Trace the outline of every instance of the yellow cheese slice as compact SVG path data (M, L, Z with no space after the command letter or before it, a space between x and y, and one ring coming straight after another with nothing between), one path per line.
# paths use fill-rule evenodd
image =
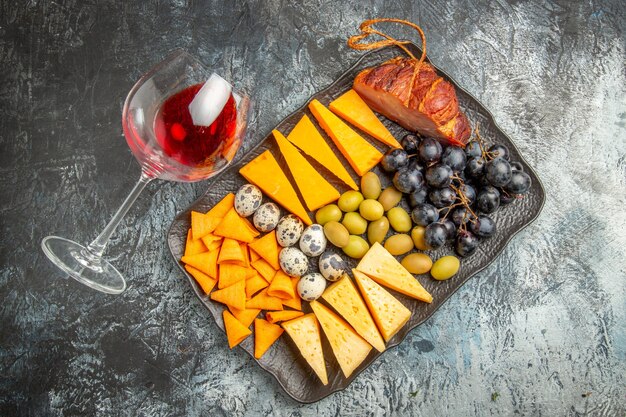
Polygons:
M312 158L328 169L334 175L355 191L359 189L356 183L312 122L307 115L304 115L287 137L288 140Z
M410 273L382 246L377 241L369 250L356 267L357 270L366 274L378 283L408 296L428 303L432 303L432 295L428 293L414 276Z
M376 166L383 156L378 150L363 138L317 100L315 99L309 104L309 108L317 120L320 125L333 141L358 175L362 176Z
M372 348L373 347L362 338L341 318L317 301L312 301L310 305L314 312L330 344L334 354L338 362L345 377L348 379L355 369L365 360Z
M356 270L352 270L358 287L380 331L387 342L404 326L411 316L411 311L382 287L364 274Z
M316 317L312 312L301 317L282 323L283 328L295 343L304 358L319 378L324 385L328 385L328 380L324 358L321 342L319 327Z
M259 187L267 196L271 198L290 212L301 218L304 223L308 225L313 224L306 210L302 205L295 191L277 162L269 150L267 150L251 161L239 170L240 174L246 178L249 182Z
M380 352L385 351L385 344L363 300L348 275L344 274L342 278L327 288L321 296L327 302L354 328L356 332Z
M401 148L400 144L383 124L376 115L359 95L355 90L351 89L342 95L329 104L330 110L353 125L380 141L394 148Z
M296 147L289 142L279 131L273 129L273 134L281 152L286 161L290 171L309 210L313 211L330 203L338 199L340 195L338 191L327 181L318 172L299 152Z

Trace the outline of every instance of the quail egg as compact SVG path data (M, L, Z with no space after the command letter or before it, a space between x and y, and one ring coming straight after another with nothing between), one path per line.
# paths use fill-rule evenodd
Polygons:
M323 227L318 224L313 224L305 229L301 236L299 245L302 252L308 256L312 257L319 256L326 249L327 240L325 236Z
M287 274L294 277L299 277L305 274L308 269L308 259L305 254L295 247L288 247L282 249L279 255L279 262L282 270Z
M346 264L343 258L338 254L330 252L325 252L319 259L319 269L321 273L327 280L331 281L335 281L342 277L345 272L347 268Z
M251 215L258 209L261 204L262 198L262 193L260 189L251 184L244 184L237 192L235 196L234 207L238 214L244 217L247 217Z
M297 289L299 296L303 299L307 301L313 301L320 297L324 291L326 287L326 281L323 276L319 273L312 273L301 277L298 282Z
M253 222L256 229L262 232L268 232L272 230L277 226L280 216L280 210L276 204L269 202L260 206L254 213Z
M292 214L290 214L281 218L276 228L276 235L278 244L283 247L288 247L293 245L299 240L304 228L302 221L296 216Z

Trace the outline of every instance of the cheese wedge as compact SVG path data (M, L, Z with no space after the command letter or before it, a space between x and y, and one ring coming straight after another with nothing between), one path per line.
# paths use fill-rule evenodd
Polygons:
M208 249L204 243L202 239L198 240L192 240L192 231L193 230L189 229L187 236L184 255L186 256L193 255L204 252L208 251Z
M380 352L385 351L385 344L372 318L368 309L348 275L344 274L342 278L327 288L321 297L331 305L354 329L359 335Z
M334 175L351 188L358 191L359 187L325 140L307 115L304 115L287 137L287 139L306 154L318 162Z
M432 295L428 293L414 276L410 273L382 246L376 241L372 246L356 267L358 271L363 272L379 284L411 297L428 303L432 303Z
M249 327L261 311L260 309L247 309L241 310L234 308L231 306L227 306L229 310L238 321L246 327Z
M205 294L209 294L217 283L216 279L211 277L199 270L189 265L185 265L185 269L191 274L201 287Z
M210 210L206 214L207 216L214 217L223 218L230 209L234 207L234 202L235 196L233 193L229 193L224 197Z
M351 89L330 103L329 107L331 111L358 128L380 141L394 148L402 148L399 143L355 90Z
M255 338L254 355L256 359L260 359L263 355L274 343L282 334L285 331L278 325L274 324L262 319L255 319Z
M219 302L240 310L244 310L246 308L245 291L245 281L242 280L228 287L221 289L212 292L210 296L212 300Z
M273 130L274 137L304 200L309 210L314 211L338 199L340 194L299 152L296 147L292 144L277 130Z
M345 377L348 379L355 369L365 360L372 348L373 347L362 338L341 318L317 301L312 301L310 305L314 312L330 344L336 358Z
M240 174L251 183L259 187L265 194L287 210L300 218L305 224L310 225L312 221L286 176L269 150L267 150L251 161L239 170Z
M301 317L282 323L283 328L294 342L302 355L324 385L328 385L328 380L324 358L321 342L319 327L315 314L311 313Z
M249 329L237 320L228 310L224 310L223 315L224 325L227 336L228 342L231 349L236 346L240 343L252 333Z
M322 128L327 133L358 175L362 176L376 166L383 156L378 150L363 138L334 114L321 104L318 100L314 99L309 105L309 109L313 114Z
M222 218L212 216L194 211L191 211L191 222L192 236L193 240L197 240L210 233L214 231L218 224L221 222Z
M280 269L279 258L279 249L276 237L276 232L277 231L273 230L262 237L251 242L248 246L272 266L272 268L276 270Z
M352 270L358 287L382 335L387 342L404 326L411 316L411 311L381 286L375 282L366 275L356 270Z

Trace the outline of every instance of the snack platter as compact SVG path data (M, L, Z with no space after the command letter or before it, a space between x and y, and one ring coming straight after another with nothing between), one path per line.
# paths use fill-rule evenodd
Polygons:
M508 147L511 159L519 162L532 181L531 189L514 203L501 207L492 216L498 225L497 233L489 239L488 244L481 244L473 255L462 259L458 273L448 280L438 281L426 274L418 276L419 282L433 297L432 303L426 303L390 290L389 292L411 311L410 319L386 344L387 349L398 345L411 330L426 320L462 285L472 276L488 266L506 246L510 239L539 215L545 200L545 192L537 175L521 156L513 143L496 124L491 114L473 97L461 88L442 71L435 67L441 76L454 85L460 107L472 123L479 123L481 135L488 145L496 143ZM345 378L332 351L327 338L321 337L329 384L323 385L304 359L291 339L285 336L279 338L269 350L259 359L255 359L261 367L273 375L284 390L295 400L305 403L315 402L347 386L382 353L373 348L349 378ZM271 151L280 166L293 183L290 172L273 135L269 134L266 138L235 163L209 181L207 192L175 218L168 233L168 244L172 255L189 280L197 296L213 316L218 326L224 331L223 311L224 306L211 300L192 276L186 273L183 264L179 262L184 253L192 211L206 213L228 193L234 192L248 182L238 172L244 166L267 150ZM400 48L393 46L366 53L349 69L332 84L315 95L301 107L278 124L275 129L286 135L305 114L315 120L307 105L315 98L326 106L351 88L356 75L363 69L377 65L403 53ZM345 183L335 177L316 161L309 159L314 168L341 193L349 190ZM397 124L381 116L379 118L397 140L409 132ZM454 254L453 248L448 244L438 249L429 251L433 259ZM371 170L379 175L383 188L391 184L391 177L377 166ZM389 147L373 139L365 133L358 132L383 154ZM248 337L239 345L254 357L254 337ZM326 140L346 167L351 166L331 140ZM421 54L421 49L412 43L405 46L416 55ZM318 271L317 258L312 258L309 265L309 271ZM358 264L358 260L347 258L349 270ZM312 310L307 303L303 303L303 312L308 313ZM404 196L399 206L410 209ZM360 177L350 170L354 180L358 183ZM324 138L329 137L320 129Z

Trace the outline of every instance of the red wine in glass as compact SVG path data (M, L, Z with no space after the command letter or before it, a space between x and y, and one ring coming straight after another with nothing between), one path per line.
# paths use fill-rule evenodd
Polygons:
M124 105L122 117L122 125L127 143L142 169L140 179L103 231L87 247L63 237L49 236L42 240L42 248L47 257L59 268L73 278L86 285L105 293L118 294L126 289L126 281L120 272L103 257L104 250L115 229L147 184L154 179L190 182L206 179L220 172L232 161L244 137L250 100L244 93L233 91L230 83L205 68L197 59L180 49L172 54L143 76L130 91Z

